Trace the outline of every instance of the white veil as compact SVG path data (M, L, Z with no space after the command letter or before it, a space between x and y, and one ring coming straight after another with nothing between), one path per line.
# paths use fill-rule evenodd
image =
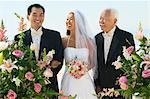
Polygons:
M81 12L77 11L73 11L75 19L75 24L76 40L76 48L87 48L89 51L89 64L88 68L89 70L94 67L95 69L97 65L97 59L96 46L94 36L91 35L93 35L91 31L85 18Z

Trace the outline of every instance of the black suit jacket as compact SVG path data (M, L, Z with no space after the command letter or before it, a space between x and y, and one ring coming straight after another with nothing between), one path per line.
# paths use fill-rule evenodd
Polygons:
M123 46L124 46L128 47L132 45L134 46L134 44L133 35L130 33L122 30L117 27L116 28L116 29L114 33L110 47L110 50L109 50L106 63L105 64L104 51L104 39L102 35L103 32L100 33L95 36L97 48L97 53L98 69L98 77L95 81L96 86L99 86L103 88L110 88L114 87L116 88L119 86L115 85L117 79L116 78L122 73L121 70L117 70L116 71L115 66L112 65L112 62L116 61L118 56L122 55Z
M61 38L60 33L56 31L43 28L42 27L42 31L43 33L41 37L40 47L39 54L39 58L40 56L43 52L43 49L46 48L46 50L47 54L50 50L54 49L55 51L55 53L53 59L56 60L60 61L61 63L62 64L57 67L58 68L52 69L53 73L53 78L52 76L49 80L51 81L51 85L50 83L49 88L51 88L56 91L58 92L58 85L57 78L57 74L61 68L63 63L63 47ZM24 32L25 35L24 40L24 44L29 47L30 47L32 40L31 31L30 29ZM19 40L18 35L15 36L15 41L18 41Z

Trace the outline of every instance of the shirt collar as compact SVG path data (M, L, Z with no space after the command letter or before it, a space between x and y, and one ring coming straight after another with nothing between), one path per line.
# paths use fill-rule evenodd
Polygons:
M36 30L32 28L31 29L31 35L34 36L41 36L43 34L42 29L42 27L41 27L37 30Z
M115 31L116 27L115 25L108 33L104 32L103 35L103 36L107 36L112 37Z
M31 27L31 32L41 32L42 31L42 27L41 27L37 30L36 30L32 28Z

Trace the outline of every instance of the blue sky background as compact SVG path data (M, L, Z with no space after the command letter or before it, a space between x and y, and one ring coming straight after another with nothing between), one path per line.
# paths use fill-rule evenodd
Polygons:
M45 16L45 20L43 25L44 27L56 30L60 32L62 36L65 36L66 29L65 27L65 23L66 17L69 11L76 10L76 9L81 11L86 17L93 33L95 35L101 31L99 25L98 20L99 22L99 16L102 10L106 8L114 8L118 10L119 14L119 19L117 25L118 23L119 28L123 29L132 33L133 35L137 32L139 20L140 22L141 20L145 35L150 37L150 0L119 0L109 0L101 1L103 0L98 1L80 0L28 0L24 1L18 0L0 0L0 20L3 19L6 27L7 29L7 34L9 37L9 39L13 39L13 36L17 34L17 28L19 20L12 14L15 12L22 16L26 18L26 11L29 5L33 4L34 3L38 3L44 6L46 10ZM29 28L29 24L27 20L28 26Z

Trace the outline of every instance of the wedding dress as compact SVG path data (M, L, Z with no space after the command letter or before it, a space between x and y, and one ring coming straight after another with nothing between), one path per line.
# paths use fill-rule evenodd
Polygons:
M64 95L70 96L69 95L73 96L76 95L78 96L74 99L97 99L97 97L92 94L96 94L95 93L94 83L90 76L88 72L85 73L82 77L78 79L71 75L69 73L67 70L67 66L66 66L64 75L62 79L61 90L65 91L64 92ZM65 47L64 54L65 62L67 63L71 61L72 59L77 58L83 60L84 60L85 63L88 63L89 50L86 48L79 48L67 47L66 49Z

